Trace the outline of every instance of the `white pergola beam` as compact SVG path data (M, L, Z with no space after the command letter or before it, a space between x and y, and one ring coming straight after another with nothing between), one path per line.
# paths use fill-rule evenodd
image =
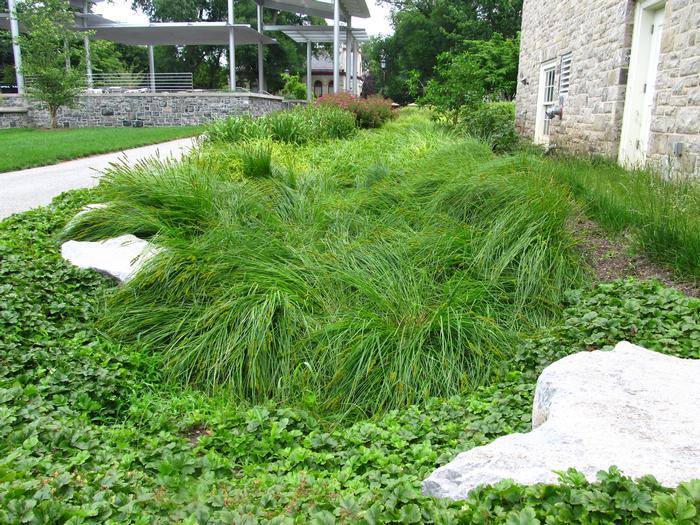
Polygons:
M10 19L10 28L14 61L16 74L16 80L19 94L25 94L25 84L22 63L21 51L18 38L19 38L19 29L16 15L15 4L15 0L8 0L8 7Z

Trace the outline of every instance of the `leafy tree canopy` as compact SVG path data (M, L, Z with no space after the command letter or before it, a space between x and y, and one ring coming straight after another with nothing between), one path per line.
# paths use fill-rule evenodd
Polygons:
M464 106L475 106L487 100L513 100L516 91L519 47L518 39L506 39L497 32L489 40L469 40L462 43L457 51L441 53L433 77L427 84L423 101L433 105L442 111L452 111Z
M506 39L515 38L520 28L523 0L380 0L391 7L394 35L371 42L364 49L370 68L381 83L386 78L385 94L403 104L416 98L417 94L411 95L416 85L424 87L433 76L438 57L444 53L460 50L465 41L490 39L497 32ZM381 71L380 64L382 54L386 63L385 71Z

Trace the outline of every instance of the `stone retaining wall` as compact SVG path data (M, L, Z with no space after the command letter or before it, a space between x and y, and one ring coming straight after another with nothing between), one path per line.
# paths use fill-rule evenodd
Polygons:
M225 93L195 93L176 94L92 94L79 97L75 108L65 108L59 111L58 120L59 127L75 128L90 127L155 127L197 125L225 116L246 114L258 116L286 108L290 104L279 97L248 93ZM17 127L50 127L50 117L48 111L39 109L36 103L15 95L2 95L0 99L0 128ZM24 120L18 119L16 112L2 111L2 108L27 108Z

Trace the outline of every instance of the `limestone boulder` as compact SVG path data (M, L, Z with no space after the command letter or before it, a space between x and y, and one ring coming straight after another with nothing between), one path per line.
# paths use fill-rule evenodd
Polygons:
M147 241L130 234L95 242L79 241L69 241L62 244L61 253L64 259L81 268L89 268L112 277L121 282L125 282L132 278L145 263L158 252L157 247Z
M654 352L627 342L621 342L611 351L582 352L568 356L548 366L538 378L533 407L533 431L503 436L488 444L459 454L454 460L433 472L423 483L423 494L456 500L464 499L473 488L509 479L521 484L556 483L558 478L555 472L575 468L593 482L598 471L617 466L625 475L637 478L649 474L654 475L664 486L673 487L684 481L700 478L700 360L682 359Z

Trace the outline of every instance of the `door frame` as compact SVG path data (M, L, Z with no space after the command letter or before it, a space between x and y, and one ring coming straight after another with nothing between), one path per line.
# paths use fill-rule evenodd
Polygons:
M651 35L651 28L657 14L661 10L665 9L667 0L645 0L637 2L634 17L634 25L627 84L625 98L618 156L618 162L627 168L634 168L643 167L646 163L648 140L650 129L640 129L639 125L646 120L636 114L645 101L644 85L648 77L650 64L653 38L646 38ZM655 86L647 86L647 90L651 89L654 97ZM650 125L652 115L648 115L647 121ZM645 149L640 149L641 143L645 143ZM658 73L658 59L655 69ZM645 107L641 107L641 111L646 111ZM657 34L657 38L661 38L661 34Z

